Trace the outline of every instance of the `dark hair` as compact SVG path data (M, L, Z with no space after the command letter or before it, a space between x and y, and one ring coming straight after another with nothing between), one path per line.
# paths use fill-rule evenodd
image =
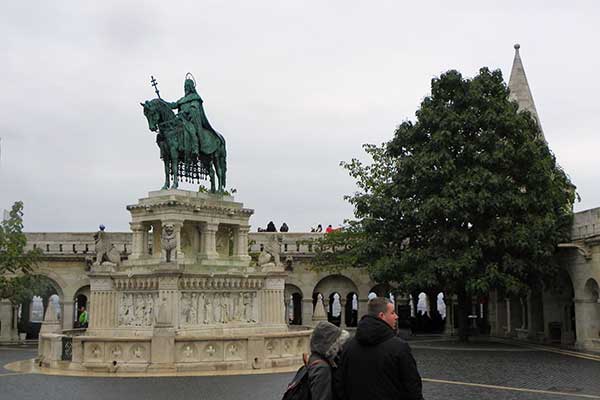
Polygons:
M368 301L368 315L377 317L381 313L387 311L387 305L392 303L389 299L385 297L376 297Z

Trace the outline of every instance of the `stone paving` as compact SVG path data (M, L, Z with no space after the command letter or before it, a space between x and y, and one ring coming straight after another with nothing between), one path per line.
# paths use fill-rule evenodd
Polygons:
M513 344L489 342L474 342L467 345L447 340L432 339L428 340L411 340L411 346L424 380L424 399L516 399L520 400L537 399L600 399L600 357L583 358ZM17 373L0 368L0 400L17 399L41 399L49 400L86 399L127 400L140 399L212 399L227 400L239 399L278 400L293 373L261 375L197 377L125 378L70 377ZM30 348L0 347L0 365L35 357L37 350ZM475 386L469 384L498 386L503 388ZM561 394L535 391L564 392Z

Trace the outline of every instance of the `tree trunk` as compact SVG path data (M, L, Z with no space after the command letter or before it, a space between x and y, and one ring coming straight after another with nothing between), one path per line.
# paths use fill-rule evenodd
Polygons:
M458 334L460 342L467 342L469 337L468 316L471 310L471 297L467 295L466 291L462 289L457 292L458 304Z

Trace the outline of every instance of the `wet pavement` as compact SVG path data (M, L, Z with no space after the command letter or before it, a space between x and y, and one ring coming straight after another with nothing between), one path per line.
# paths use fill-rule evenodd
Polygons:
M440 339L410 340L419 369L424 380L424 399L495 399L600 399L600 356L574 355L570 352L536 346L531 347L508 343L482 341L466 344ZM17 399L43 399L47 400L90 399L122 400L145 399L203 399L231 400L235 399L280 400L285 387L292 377L292 373L257 375L221 376L156 377L133 378L113 377L108 378L59 376L14 372L1 367L0 372L0 400ZM34 358L37 349L29 347L3 346L0 350L0 367L12 362Z

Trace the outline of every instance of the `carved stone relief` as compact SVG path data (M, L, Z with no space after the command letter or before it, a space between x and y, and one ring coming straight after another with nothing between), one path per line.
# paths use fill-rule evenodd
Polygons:
M257 292L182 292L180 304L180 322L182 326L188 326L212 324L243 323L253 323L257 322Z
M135 326L148 327L153 325L156 317L155 314L158 308L158 292L148 293L122 292L118 316L118 322L119 326Z
M231 233L230 229L226 228L223 228L218 230L216 234L216 251L223 257L229 257L229 252Z

